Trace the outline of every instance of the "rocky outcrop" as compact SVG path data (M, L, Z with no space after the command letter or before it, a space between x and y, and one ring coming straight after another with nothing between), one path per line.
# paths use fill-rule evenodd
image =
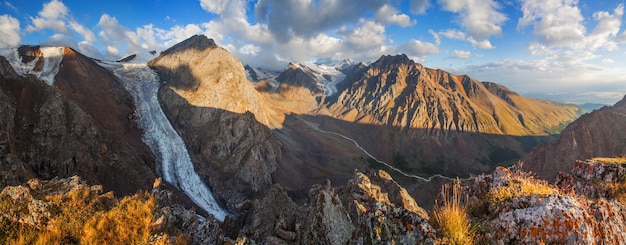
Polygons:
M619 155L626 154L626 96L621 101L610 107L604 107L582 116L578 119L570 124L559 134L559 138L544 145L534 148L523 160L527 168L531 171L537 173L539 177L549 180L553 179L559 171L566 172L570 171L571 163L579 159L589 159L595 157L614 157Z
M103 187L99 185L90 186L77 176L61 179L56 178L46 181L32 178L25 185L5 187L0 193L0 243L10 244L20 239L27 244L36 242L70 244L94 243L94 239L102 242L101 238L112 235L120 238L120 240L107 240L106 242L140 243L145 244L220 244L224 241L219 222L212 217L200 218L194 210L185 208L179 201L175 193L170 191L157 180L151 193L144 192L119 199L115 198L112 192L103 193ZM141 240L123 240L133 236L139 229L146 233ZM109 222L97 227L92 227L92 222L107 218ZM127 229L124 234L115 233L116 229ZM117 223L119 218L125 223ZM94 234L92 229L101 232ZM122 213L117 210L126 209ZM145 220L149 223L140 223Z
M159 57L149 63L159 74L164 85L159 92L159 100L167 116L174 127L182 135L197 172L211 188L217 200L224 204L227 209L234 212L246 200L254 197L268 190L272 184L272 174L276 168L276 162L281 156L281 145L274 137L268 127L260 122L263 112L255 90L246 79L241 64L225 50L216 46L213 41L203 36L194 36L162 53Z
M357 170L348 184L333 188L329 182L323 185L315 185L309 191L309 199L302 205L295 204L284 190L277 186L272 187L264 197L244 204L236 217L227 219L224 223L225 239L231 240L278 244L366 244L389 243L412 244L430 244L434 242L435 230L428 224L426 214L409 195L403 195L407 191L400 187L383 171L362 173Z
M52 87L34 76L22 77L16 73L4 57L0 57L0 65L2 73L0 79L0 108L3 112L0 124L0 167L1 177L0 186L15 185L33 177L48 179L56 177L67 177L78 174L91 183L104 185L106 190L114 190L120 194L132 193L139 189L148 188L154 176L152 169L153 157L147 148L141 141L141 132L133 118L134 104L130 96L112 75L89 59L76 53L68 48L64 48L64 57ZM35 46L23 49L24 60L43 59Z
M587 193L588 189L583 187L602 180L595 177L607 178L619 172L618 168L602 166L597 162L588 162L584 164L577 163L573 172L574 176L564 174L557 184L564 187L548 186L544 181L536 180L528 173L517 170L511 170L501 167L491 174L481 175L461 183L462 196L473 219L480 221L483 228L482 236L483 242L493 244L531 244L546 243L569 244L618 244L626 238L626 205L611 196L600 197L596 195L583 198L575 193L581 191ZM582 181L576 184L564 183L573 179Z

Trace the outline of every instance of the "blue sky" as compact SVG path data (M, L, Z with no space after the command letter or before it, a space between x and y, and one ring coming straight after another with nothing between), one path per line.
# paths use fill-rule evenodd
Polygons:
M384 54L405 54L428 67L443 69L456 74L465 74L482 81L491 81L503 84L522 94L573 103L594 102L611 104L622 98L626 92L626 41L623 1L591 0L381 0L362 1L342 0L194 0L175 1L157 0L111 1L57 0L0 0L0 49L21 44L45 44L70 46L89 56L107 59L117 59L132 53L144 53L151 50L161 51L193 34L206 34L246 64L273 70L281 70L290 62L318 62L335 63L347 58L357 61L372 61Z

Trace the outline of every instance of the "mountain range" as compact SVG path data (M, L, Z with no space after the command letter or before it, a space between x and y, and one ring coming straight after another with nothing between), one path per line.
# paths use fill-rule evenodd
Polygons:
M451 180L492 171L499 165L508 166L520 160L540 177L550 180L560 171L567 171L575 160L624 154L625 99L612 106L602 108L586 114L578 106L525 97L497 83L477 81L468 76L425 67L403 55L386 55L371 63L357 63L347 60L335 66L291 63L283 71L273 72L245 65L206 36L194 36L158 54L128 56L120 61L105 61L89 58L67 47L25 46L0 51L0 187L24 183L31 178L50 179L78 175L89 184L98 184L120 196L148 189L157 176L163 177L168 188L186 205L196 207L201 215L211 214L222 221L230 214L237 214L250 200L261 200L279 186L299 205L311 199L310 186L329 181L336 186L349 185L355 180L355 171L386 170L399 186L404 186L403 192L414 197L419 205L429 209L440 185ZM153 57L147 64L133 61L137 56Z
M159 75L158 101L164 113L182 139L197 174L213 191L219 203L232 212L244 201L263 193L276 183L295 193L310 185L329 179L340 185L350 178L355 168L393 168L392 174L425 178L436 174L452 178L485 172L500 164L517 161L536 145L547 141L565 125L579 116L580 109L575 106L524 97L499 84L477 81L469 77L424 67L403 55L388 55L368 64L346 61L335 67L317 64L308 65L292 63L281 72L269 72L243 65L225 50L204 36L193 36L163 52L147 64ZM56 56L47 56L45 51L53 47L24 46L7 52L2 62L3 113L3 158L6 173L3 185L18 183L32 177L48 179L55 176L66 177L79 173L84 179L123 194L144 188L154 176L163 175L162 151L145 143L146 128L142 128L138 106L110 66L132 62L132 58L109 63L88 58L68 48ZM37 81L51 71L56 73L47 85ZM7 169L9 165L18 166L17 170ZM61 58L56 66L48 64Z

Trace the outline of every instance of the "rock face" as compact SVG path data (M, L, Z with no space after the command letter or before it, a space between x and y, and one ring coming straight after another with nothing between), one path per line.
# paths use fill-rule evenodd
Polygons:
M264 112L254 87L247 81L241 64L225 50L216 46L213 41L203 36L195 36L167 50L149 63L159 74L164 85L159 92L159 100L170 121L183 138L189 151L197 172L211 187L217 199L231 211L236 211L244 201L268 190L272 184L271 174L276 170L276 163L281 156L281 144L274 137L268 127L260 122L269 123L264 118Z
M613 176L623 175L623 166L606 166L602 163L595 161L577 162L571 175L562 173L556 184L561 187L549 186L541 181L533 179L528 173L498 167L494 173L486 175L481 175L469 181L462 183L463 196L467 196L466 202L474 219L482 221L484 231L482 235L485 243L496 244L508 244L512 243L529 244L547 243L568 244L620 244L626 237L626 206L614 196L608 195L603 196L590 193L586 186L595 185L603 179L610 181L618 181ZM583 198L575 193L584 193L589 195ZM617 183L624 185L624 180L620 179ZM624 193L622 189L615 193Z
M153 156L141 140L141 132L133 118L134 104L132 98L111 74L92 60L79 54L68 48L63 48L63 59L60 63L56 76L51 75L52 87L34 76L23 77L17 74L4 57L0 57L0 109L3 115L0 119L0 167L1 175L0 186L16 184L33 177L48 179L55 177L67 177L78 174L91 183L103 184L107 190L113 190L121 194L132 193L138 189L147 188L154 177L152 169L153 163ZM37 47L22 47L19 52L24 63L30 60L38 62L45 59Z
M236 217L225 221L224 228L226 239L235 239L243 241L278 244L368 244L389 243L412 244L432 244L436 235L434 230L427 221L427 215L410 196L405 195L406 191L401 187L383 171L363 173L356 171L352 179L345 185L333 188L329 182L323 185L315 185L309 191L309 200L298 207L281 187L275 186L263 198L244 204Z
M125 240L105 241L110 242L158 244L221 244L224 239L221 233L220 223L210 216L200 221L194 210L184 208L175 197L175 193L170 191L158 181L151 192L144 192L117 200L111 192L103 193L103 187L99 185L90 186L77 176L73 176L69 178L46 180L32 179L22 186L7 186L0 193L0 235L0 241L4 244L10 244L20 237L27 243L43 242L48 243L73 244L90 243L90 223L96 217L112 217L102 214L109 214L125 220L125 224L106 224L95 229L105 228L104 232L108 232L123 239L130 234L113 234L115 227L109 227L117 225L130 228L126 231L130 233L142 228L148 234L143 236L143 240ZM131 207L121 213L115 213L117 208L125 208L126 200L133 200ZM139 220L149 221L149 223L139 224ZM108 234L92 234L103 237ZM132 216L140 213L142 216Z
M542 146L537 147L530 152L523 160L528 169L538 174L539 177L549 180L553 179L558 171L566 172L570 171L571 163L578 159L589 159L595 157L614 157L622 154L626 154L626 121L626 97L612 107L605 107L594 111L581 117L566 127L560 134L558 139Z

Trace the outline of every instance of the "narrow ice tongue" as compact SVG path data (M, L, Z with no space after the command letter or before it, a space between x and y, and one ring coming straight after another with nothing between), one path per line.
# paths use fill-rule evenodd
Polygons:
M199 206L219 220L223 221L227 212L219 206L210 190L196 173L185 145L182 139L172 126L161 108L157 98L157 94L159 86L159 79L157 74L145 64L102 64L107 68L113 70L114 74L124 82L127 89L135 99L144 133L143 140L152 150L162 165L163 176L164 180L174 185L186 194Z

